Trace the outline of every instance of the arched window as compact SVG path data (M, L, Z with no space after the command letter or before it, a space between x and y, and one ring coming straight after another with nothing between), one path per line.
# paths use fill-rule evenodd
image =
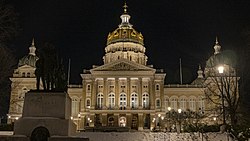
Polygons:
M126 125L126 117L120 117L119 120L119 126L121 127L125 127Z
M138 95L136 93L132 93L131 96L131 106L132 110L133 108L137 108L138 106Z
M179 108L183 110L186 110L187 106L186 108L187 100L188 99L184 96L181 96L179 99L179 105L180 107Z
M28 77L30 77L30 73L28 71L27 76Z
M80 110L79 109L79 105L80 101L78 97L74 96L76 97L72 97L72 104L71 102L72 106L72 110L71 113L72 111L71 115L74 117L78 117L77 116Z
M90 99L87 99L86 102L86 108L90 108L91 103Z
M126 108L127 102L127 98L125 93L121 93L120 95L119 102L119 106L121 110Z
M114 93L110 93L108 96L108 102L109 108L113 108L115 105L115 94Z
M114 126L114 117L112 116L111 115L108 119L108 126Z
M193 96L192 95L189 99L189 109L192 111L196 111L196 98Z
M142 102L143 108L149 108L149 95L150 94L144 93L142 97Z
M165 111L167 112L168 111L168 107L171 107L172 108L169 101L169 97L166 97L164 103L165 101Z
M177 104L178 98L176 96L172 96L171 98L170 96L170 104L171 106L170 107L175 110L177 110L178 106L177 108Z
M161 99L156 99L156 108L160 108L161 105L160 100Z
M25 77L25 72L23 72L22 75L22 77Z
M103 94L101 93L100 92L97 96L97 108L102 108L103 104Z

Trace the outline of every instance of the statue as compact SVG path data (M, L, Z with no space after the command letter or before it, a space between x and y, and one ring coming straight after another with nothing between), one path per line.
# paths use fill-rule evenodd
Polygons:
M38 59L36 63L36 67L35 74L37 79L37 83L36 86L38 91L39 89L41 79L42 81L44 91L45 90L54 90L65 91L67 88L66 79L65 74L63 68L62 62L63 61L59 62L58 55L56 49L52 44L47 43L46 42L42 48L41 48L39 53L38 54L39 59Z

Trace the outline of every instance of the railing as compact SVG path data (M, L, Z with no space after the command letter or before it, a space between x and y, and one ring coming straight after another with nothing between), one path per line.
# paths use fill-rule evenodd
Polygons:
M164 88L203 88L203 85L196 85L186 84L180 85L182 84L167 84L169 85L164 85Z

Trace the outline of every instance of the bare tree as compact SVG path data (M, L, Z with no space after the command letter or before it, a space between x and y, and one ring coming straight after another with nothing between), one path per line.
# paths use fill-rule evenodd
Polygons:
M0 84L4 83L6 80L7 79L9 78L13 71L15 64L15 60L10 49L7 48L2 45L2 47L0 44Z
M6 4L5 4L4 0L0 0L0 42L3 43L3 42L5 43L10 40L10 39L16 35L17 35L18 31L19 27L18 29L17 15L14 10L13 6Z
M10 50L7 48L3 46L0 46L0 109L0 115L2 115L2 116L6 114L8 107L9 96L10 86L10 82L9 78L11 75L13 71L13 69L15 65L15 60Z
M220 74L217 69L217 67L210 68L207 72L207 77L205 83L205 94L211 105L210 110L215 111L220 111L219 115L225 116L224 119L229 119L230 123L233 127L237 124L237 111L238 113L240 94L239 96L238 83L239 77L236 76L236 73L234 69L227 65L225 65L225 72L224 72Z
M17 15L14 10L14 8L10 5L6 4L4 0L0 0L0 116L4 116L6 115L9 103L10 83L11 85L9 78L11 75L13 71L15 64L15 60L10 49L7 48L7 44L10 40L12 38L17 35L18 29Z

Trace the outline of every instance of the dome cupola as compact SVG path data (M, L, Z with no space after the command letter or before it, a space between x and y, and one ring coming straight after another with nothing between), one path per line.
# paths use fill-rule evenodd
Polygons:
M107 40L107 45L105 48L105 53L107 53L103 57L104 64L112 62L120 59L124 59L137 63L144 65L148 64L147 63L147 57L145 53L146 48L144 47L143 38L142 34L138 32L133 28L131 23L129 22L130 18L130 16L127 11L128 5L127 7L126 2L123 7L124 9L123 14L120 16L121 20L121 24L119 24L118 28L113 31L114 32L109 33Z
M143 35L135 30L132 26L134 26L129 22L130 18L130 15L128 15L127 10L128 7L125 2L124 8L124 12L120 17L122 22L121 23L118 27L117 29L112 32L108 34L107 43L107 45L118 42L127 42L127 41L141 44L141 45L145 44L143 42Z
M29 48L29 53L30 54L26 55L19 60L18 67L25 65L29 65L30 66L35 67L36 62L38 59L38 58L35 53L36 49L34 41L34 38L33 38L31 46Z

